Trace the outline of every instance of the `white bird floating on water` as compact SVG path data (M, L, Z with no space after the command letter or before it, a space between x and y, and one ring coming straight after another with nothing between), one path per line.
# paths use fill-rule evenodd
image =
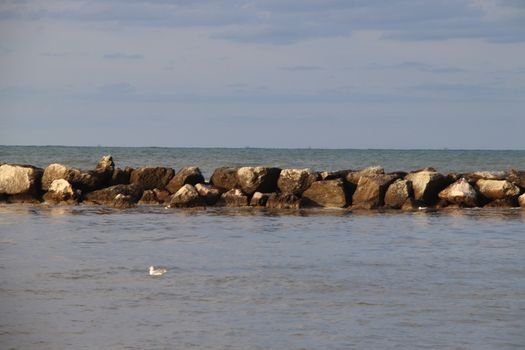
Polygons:
M168 269L161 267L149 266L149 275L152 276L161 276L168 271L166 270Z

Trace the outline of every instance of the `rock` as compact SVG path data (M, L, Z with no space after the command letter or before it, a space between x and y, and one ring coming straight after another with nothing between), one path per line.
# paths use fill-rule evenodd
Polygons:
M244 193L251 194L255 192L275 192L277 189L277 183L281 170L280 168L258 167L242 167L237 170L237 178L238 184Z
M142 188L135 184L128 185L116 185L106 188L94 191L86 194L83 201L90 203L111 205L117 195L121 194L123 196L129 196L129 200L135 204L141 197L143 192Z
M491 199L504 199L508 198L517 197L520 193L520 188L514 184L506 180L487 180L481 179L476 182L479 192L485 197Z
M228 191L235 188L238 188L237 172L238 168L232 167L222 167L214 170L214 171L210 179L210 183L215 187L223 191Z
M357 188L352 198L352 209L374 209L384 205L384 198L388 188L393 181L397 179L396 175L370 175L366 176L361 176L357 186Z
M43 172L43 169L28 165L6 164L0 165L0 193L8 195L13 195L30 199L32 198L36 199L40 196L41 188L41 180Z
M63 179L59 179L53 181L49 187L47 192L44 194L43 198L45 202L57 204L57 203L74 204L78 203L79 199L79 195L78 190L75 190L71 184L67 181Z
M220 204L229 207L239 207L248 206L249 203L248 198L241 190L237 189L232 189L222 194L220 198Z
M359 171L357 171L349 172L346 177L347 182L357 185L359 181L362 176L367 176L380 175L384 174L384 168L380 166L373 166L365 168Z
M519 207L518 197L510 197L508 198L498 199L491 201L484 205L484 208L510 208Z
M297 209L301 208L302 204L301 203L301 199L297 196L293 194L272 193L269 197L266 203L266 207L272 209Z
M478 205L478 196L476 191L472 185L464 178L461 178L440 192L439 191L438 197L447 201L448 203L457 205L460 207L474 207Z
M507 180L522 188L523 189L525 189L525 171L523 170L517 170L513 169L508 173Z
M168 190L153 189L153 191L159 203L162 203L169 202L171 198L171 194Z
M408 199L412 199L414 195L411 181L406 180L402 179L397 179L389 186L385 194L384 202L384 206L391 209L400 209L407 206L411 208L413 203Z
M281 192L285 194L293 194L299 196L308 188L309 188L312 183L316 181L318 177L317 173L313 172L309 169L283 169L280 173L278 180L278 187Z
M200 196L195 187L189 184L185 184L172 196L170 202L169 207L191 207L202 206L205 204L204 199Z
M99 171L84 171L77 169L68 167L64 165L56 163L48 165L44 171L42 178L42 190L47 191L51 183L56 180L63 179L69 182L74 188L82 190L82 192L90 192L101 188L110 183L110 177L113 172L112 168L108 169L103 168L104 165L99 165Z
M414 197L416 200L424 205L432 205L436 203L438 199L438 193L448 186L451 181L441 174L434 171L423 170L418 172L408 174L404 179L411 181L414 193Z
M324 171L319 173L319 176L320 180L332 180L342 178L340 179L345 179L349 173L354 172L356 172L352 170L341 170L337 171Z
M505 180L508 174L504 171L475 171L477 172L472 172L466 175L466 176L469 180L473 180L476 181L480 179L491 180Z
M269 197L270 197L271 193L267 193L255 192L252 197L250 201L250 206L261 207L265 207Z
M144 190L151 190L155 188L161 189L165 189L166 186L174 176L174 171L172 168L160 167L143 167L135 169L131 172L130 181L131 184L135 184L140 187Z
M109 182L110 187L111 186L121 184L128 184L130 183L130 179L131 173L134 169L130 167L126 167L125 169L117 168L114 169L113 173Z
M175 193L186 184L189 184L194 186L199 183L204 183L204 178L199 168L194 166L190 166L188 167L184 167L176 173L174 177L170 181L166 187L167 190L172 193Z
M518 202L520 206L520 207L525 208L525 193L518 197Z
M195 188L199 194L204 200L207 205L212 205L216 204L220 197L220 192L218 189L214 188L209 185L199 183L195 185Z
M312 183L312 185L302 194L303 204L306 206L316 206L338 208L346 207L349 201L344 186L343 180L339 178L334 180L317 181Z
M114 170L114 164L113 159L111 155L104 155L99 161L96 166L95 171L96 172L98 176L102 186L105 186L109 184L113 174Z
M115 198L111 201L106 204L114 208L120 209L124 209L131 208L135 206L135 202L133 197L130 195L119 194L115 196Z

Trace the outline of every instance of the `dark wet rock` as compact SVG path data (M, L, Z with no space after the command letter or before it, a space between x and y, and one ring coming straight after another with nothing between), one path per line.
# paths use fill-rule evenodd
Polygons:
M214 171L210 179L210 183L215 187L222 191L228 191L239 187L238 182L237 176L237 172L238 168L234 167L222 167L214 170Z
M199 168L194 166L187 166L180 169L170 181L166 187L167 190L172 193L175 193L186 184L190 184L190 185L194 186L199 183L204 183L204 178Z
M411 181L414 193L414 197L416 200L424 205L432 205L436 203L438 199L438 193L447 187L450 183L450 179L441 174L434 171L423 170L418 172L408 174L404 179Z
M339 178L340 179L313 182L309 188L302 194L303 204L306 206L314 206L338 208L342 208L348 205L349 200L346 192L343 180Z
M491 201L484 205L484 208L512 208L521 206L519 204L518 197L507 197L509 198L498 199Z
M278 180L278 187L281 192L285 194L292 194L298 196L302 195L303 192L310 187L311 184L316 181L318 177L318 173L314 172L309 169L283 169L280 173Z
M164 200L159 199L155 190L159 191L156 189L154 190L147 190L143 192L142 196L139 201L138 204L143 205L149 205L160 204L164 202Z
M43 172L43 169L28 165L6 164L0 165L0 193L11 196L18 196L18 198L38 199L41 192L41 180Z
M319 173L319 180L329 180L342 179L346 179L347 175L352 172L356 172L352 170L347 169L349 170L328 171L324 171Z
M508 173L507 178L507 180L513 183L518 186L524 190L525 190L525 170L517 170L513 169Z
M478 205L478 195L475 189L465 178L461 178L440 192L439 191L438 198L445 200L449 203L461 207L474 207Z
M272 193L267 200L266 207L272 209L298 209L302 207L301 197L300 199L297 195L290 194L276 193Z
M269 197L270 197L271 193L267 193L255 192L252 197L250 201L250 206L261 207L265 207Z
M238 185L244 193L251 194L255 192L275 192L277 189L277 183L281 170L280 168L260 167L242 167L237 169L237 177Z
M111 155L105 155L100 159L95 168L95 172L97 175L102 186L106 186L110 183L114 170L115 166Z
M411 181L406 180L402 179L397 179L389 186L385 194L384 203L384 207L392 209L401 209L407 206L407 201L410 208L413 207L413 202L408 200L413 198L413 192L412 185Z
M169 206L172 207L191 207L204 206L205 202L203 198L199 194L195 187L189 184L184 184L173 196L172 194Z
M384 205L384 198L387 190L391 183L395 181L397 177L394 175L371 175L367 176L361 176L357 186L357 188L352 198L352 209L373 209L378 208Z
M382 175L385 173L383 167L379 166L372 166L361 170L349 172L346 177L346 181L353 184L357 186L358 183L361 177L365 176Z
M98 190L88 193L84 196L84 201L89 203L110 205L113 201L119 194L123 196L129 196L129 200L136 204L141 197L143 192L142 188L135 184L131 184L129 185L116 185L106 188Z
M130 183L130 178L131 174L134 169L130 167L126 167L125 169L117 168L114 169L112 176L109 183L110 186L121 184L122 184L126 185Z
M511 182L506 180L487 180L481 179L475 182L479 192L486 198L494 200L499 199L516 198L520 193L520 188Z
M248 196L238 189L232 189L222 194L219 201L219 204L224 206L231 207L241 207L248 206L249 204Z
M138 186L144 190L151 190L155 188L161 189L165 189L166 186L173 177L174 175L174 171L172 168L162 167L142 167L136 169L131 172L130 183Z
M206 184L199 183L195 185L195 188L199 194L204 200L207 205L212 205L216 204L219 199L221 194L219 190L211 186Z
M80 196L80 190L75 190L71 184L67 181L63 179L59 179L53 181L49 187L47 192L44 194L43 198L45 202L55 204L74 204L78 203Z

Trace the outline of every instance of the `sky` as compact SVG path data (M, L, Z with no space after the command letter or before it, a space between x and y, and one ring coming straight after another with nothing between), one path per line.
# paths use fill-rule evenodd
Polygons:
M226 1L214 0L0 0L0 145L75 145L193 147L217 147L457 149L525 149L525 0L280 0Z

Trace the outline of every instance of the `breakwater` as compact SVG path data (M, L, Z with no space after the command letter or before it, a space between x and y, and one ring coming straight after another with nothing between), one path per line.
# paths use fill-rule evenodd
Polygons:
M315 171L308 169L286 169L259 166L221 167L214 170L210 180L206 181L199 168L194 166L177 170L167 167L116 168L112 156L102 157L93 170L83 170L55 163L43 168L28 165L10 164L0 164L0 201L8 203L22 202L60 204L100 204L119 208L156 204L175 208L212 206L245 207L249 206L282 209L295 209L307 207L345 208L356 209L396 209L409 210L422 207L442 208L450 207L525 207L525 171L512 169L507 171L482 171L443 174L430 167L409 172L402 171L386 172L380 165L357 170Z

